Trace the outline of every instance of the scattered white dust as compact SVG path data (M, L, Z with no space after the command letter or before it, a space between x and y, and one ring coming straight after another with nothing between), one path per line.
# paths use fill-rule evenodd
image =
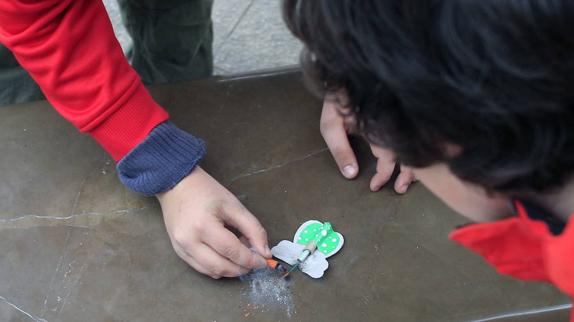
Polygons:
M243 294L249 302L247 305L245 316L249 316L254 311L266 312L270 310L278 310L285 311L286 315L290 318L294 312L294 308L291 290L289 287L289 280L282 278L280 273L274 270L266 268L254 271L241 277L241 280L249 284Z

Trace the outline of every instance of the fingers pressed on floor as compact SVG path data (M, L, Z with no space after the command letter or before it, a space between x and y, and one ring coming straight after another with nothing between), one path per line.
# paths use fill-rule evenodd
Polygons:
M401 165L400 170L400 172L395 182L394 188L396 192L401 194L406 192L412 182L416 181L413 171L409 168Z
M349 142L348 136L343 127L339 128L334 128L323 133L323 137L337 165L343 176L349 179L355 178L358 173L358 164L353 150Z

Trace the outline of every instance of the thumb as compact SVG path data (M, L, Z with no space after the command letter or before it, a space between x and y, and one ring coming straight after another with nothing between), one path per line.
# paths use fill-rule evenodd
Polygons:
M266 231L254 215L246 209L243 205L239 204L239 205L230 207L225 213L225 222L229 225L237 229L248 241L250 245L262 256L266 258L271 258L272 255L268 245L268 239Z

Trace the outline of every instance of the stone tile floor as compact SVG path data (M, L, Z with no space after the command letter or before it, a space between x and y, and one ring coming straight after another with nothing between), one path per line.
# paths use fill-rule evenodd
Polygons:
M176 124L206 140L210 149L201 165L239 198L246 207L256 215L267 230L271 246L292 237L298 226L308 219L330 221L346 238L344 249L329 260L330 267L323 279L315 281L295 272L288 285L272 275L256 280L213 280L195 272L174 254L156 201L130 192L118 181L113 163L89 136L81 135L45 102L0 108L0 322L152 321L285 322L312 321L327 322L352 321L454 321L567 321L571 301L548 284L521 282L499 275L480 258L449 241L447 235L455 227L465 222L419 184L415 184L406 195L397 196L389 186L377 193L371 193L368 183L376 165L366 144L355 145L362 171L355 181L346 181L339 173L318 130L321 103L304 88L299 73L282 73L222 78L155 86L151 92L158 103L167 108ZM275 285L284 285L277 294Z
M215 0L212 15L214 26L214 56L215 74L234 74L266 69L297 65L301 45L288 31L282 19L280 7L281 1L275 0ZM104 0L114 27L117 36L124 50L130 46L131 40L123 27L119 10L116 0Z

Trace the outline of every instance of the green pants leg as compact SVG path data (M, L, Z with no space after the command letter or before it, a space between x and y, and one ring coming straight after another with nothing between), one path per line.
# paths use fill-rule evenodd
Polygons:
M43 99L43 95L40 89L35 82L23 68L19 64L12 54L7 48L0 44L0 106L21 103Z
M213 0L118 0L122 13L122 17L127 30L133 38L134 46L129 56L133 66L146 84L157 84L206 77L212 74L213 66L212 44L213 36L211 17L211 12ZM37 85L29 75L19 64L9 50L0 44L0 106L26 102L43 99L43 94Z
M128 56L132 65L141 77L145 84L158 84L210 76L213 70L213 61L212 46L213 34L211 16L213 0L118 0L122 13L122 20L133 40L133 47Z

